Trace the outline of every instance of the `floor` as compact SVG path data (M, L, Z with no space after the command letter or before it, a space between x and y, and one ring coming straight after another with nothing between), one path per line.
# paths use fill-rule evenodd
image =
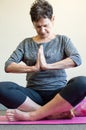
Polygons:
M86 125L0 125L0 130L85 130L86 129Z

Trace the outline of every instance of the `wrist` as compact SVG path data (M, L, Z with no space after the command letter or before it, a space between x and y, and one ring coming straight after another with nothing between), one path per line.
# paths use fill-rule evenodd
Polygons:
M36 72L39 71L39 68L35 66L32 66L31 68L32 72Z
M42 69L40 70L46 70L50 69L50 64L45 63L47 64L42 64L40 68Z
M47 64L46 67L47 70L53 69L52 66L52 64Z

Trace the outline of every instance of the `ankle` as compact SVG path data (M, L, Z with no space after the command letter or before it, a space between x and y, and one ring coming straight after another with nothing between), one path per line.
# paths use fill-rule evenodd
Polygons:
M37 120L37 116L35 111L29 113L30 119L32 121Z

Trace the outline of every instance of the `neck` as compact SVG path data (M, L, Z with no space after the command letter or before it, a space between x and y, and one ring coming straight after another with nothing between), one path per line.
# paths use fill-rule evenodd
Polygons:
M52 35L51 35L47 37L43 38L38 35L34 37L33 38L34 41L38 43L43 43L48 42L55 38L57 36L54 34Z

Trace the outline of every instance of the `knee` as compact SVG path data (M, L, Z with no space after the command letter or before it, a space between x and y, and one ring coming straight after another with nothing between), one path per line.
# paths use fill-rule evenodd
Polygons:
M78 76L73 78L68 82L74 82L82 84L85 84L86 86L86 76Z
M15 88L15 83L11 82L0 82L0 96L4 94L9 93L9 90L14 86Z
M74 86L76 89L77 92L77 89L83 90L83 87L86 91L86 76L78 76L76 77L75 77L68 81L70 82L67 83L71 83L72 87Z
M9 82L0 82L0 96L2 96L6 91L9 92L7 91L9 84Z

